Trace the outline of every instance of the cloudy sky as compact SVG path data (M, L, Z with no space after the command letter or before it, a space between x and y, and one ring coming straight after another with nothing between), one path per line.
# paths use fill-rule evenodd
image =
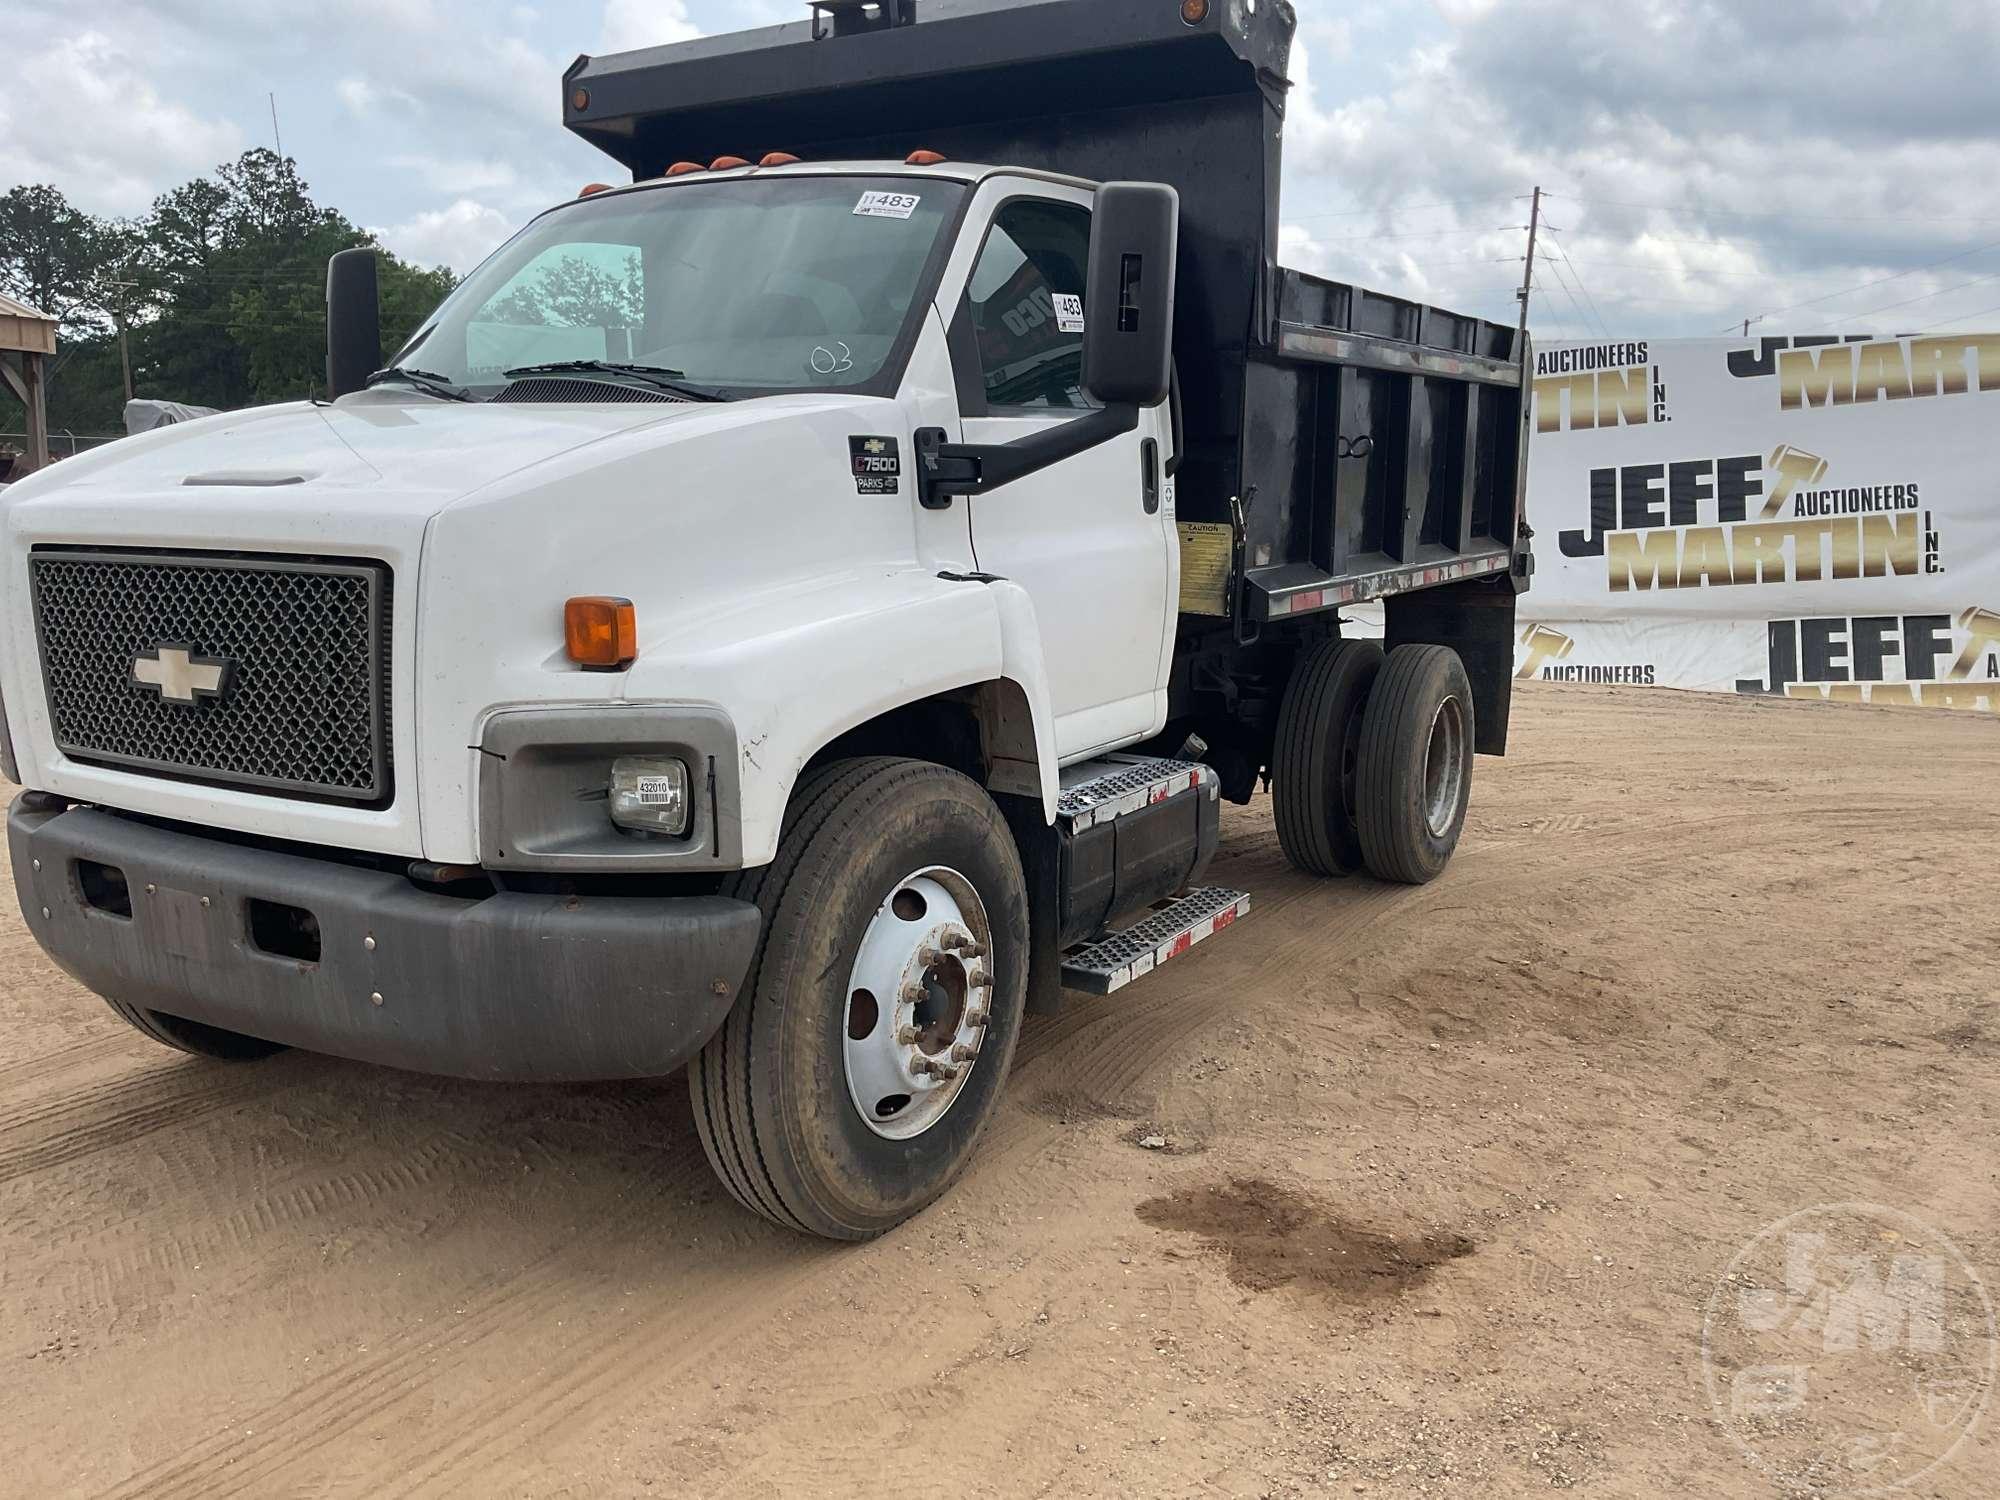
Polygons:
M2000 125L1990 105L2000 68L2000 2L1983 0L1297 0L1302 37L1287 143L1285 259L1305 269L1510 320L1532 186L1550 192L1534 324L1542 337L1711 335L1761 316L1768 332L2000 328ZM89 0L0 0L12 85L0 99L0 186L50 181L93 212L137 214L154 194L272 137L271 92L283 140L320 198L374 229L399 255L467 270L529 214L606 172L606 161L559 128L559 73L576 56L800 17L804 0Z

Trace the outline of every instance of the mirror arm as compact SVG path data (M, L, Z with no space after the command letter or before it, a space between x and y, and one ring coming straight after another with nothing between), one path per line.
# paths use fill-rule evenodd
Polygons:
M920 501L926 509L947 509L954 495L981 495L1137 430L1140 409L1133 405L1111 405L1004 445L947 443L944 428L924 428L915 433Z

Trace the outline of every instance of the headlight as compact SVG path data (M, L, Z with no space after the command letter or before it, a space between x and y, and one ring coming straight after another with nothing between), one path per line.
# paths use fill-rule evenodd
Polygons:
M610 792L610 814L614 823L627 830L684 837L690 827L689 774L687 764L677 759L625 758L613 762Z

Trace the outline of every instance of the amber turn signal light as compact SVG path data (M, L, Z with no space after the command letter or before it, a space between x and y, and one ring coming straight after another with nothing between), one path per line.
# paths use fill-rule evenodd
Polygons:
M1190 26L1198 26L1207 19L1210 9L1209 0L1182 0L1181 15L1184 22Z
M638 655L635 605L628 599L605 596L569 598L565 608L565 630L567 653L572 661L590 670L616 670L629 666Z

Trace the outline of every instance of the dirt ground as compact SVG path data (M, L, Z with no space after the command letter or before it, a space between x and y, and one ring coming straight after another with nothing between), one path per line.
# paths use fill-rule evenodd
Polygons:
M1305 880L1283 863L1265 802L1228 817L1217 878L1255 893L1246 923L1129 992L1033 1025L979 1163L942 1204L878 1245L845 1249L794 1239L742 1214L708 1177L679 1078L643 1086L521 1090L440 1082L291 1054L247 1069L184 1060L144 1041L42 959L8 903L0 944L0 1493L19 1496L874 1495L898 1491L1023 1495L1746 1496L1853 1493L1852 1479L1811 1464L1855 1435L1774 1418L1746 1448L1704 1385L1704 1313L1737 1254L1773 1221L1826 1202L1880 1203L1942 1230L1999 1291L2000 893L2000 723L1981 716L1526 686L1509 760L1481 763L1471 823L1452 871L1428 890ZM2000 1490L2000 1413L1906 1494L1974 1498ZM1888 1431L1894 1390L1847 1416Z

